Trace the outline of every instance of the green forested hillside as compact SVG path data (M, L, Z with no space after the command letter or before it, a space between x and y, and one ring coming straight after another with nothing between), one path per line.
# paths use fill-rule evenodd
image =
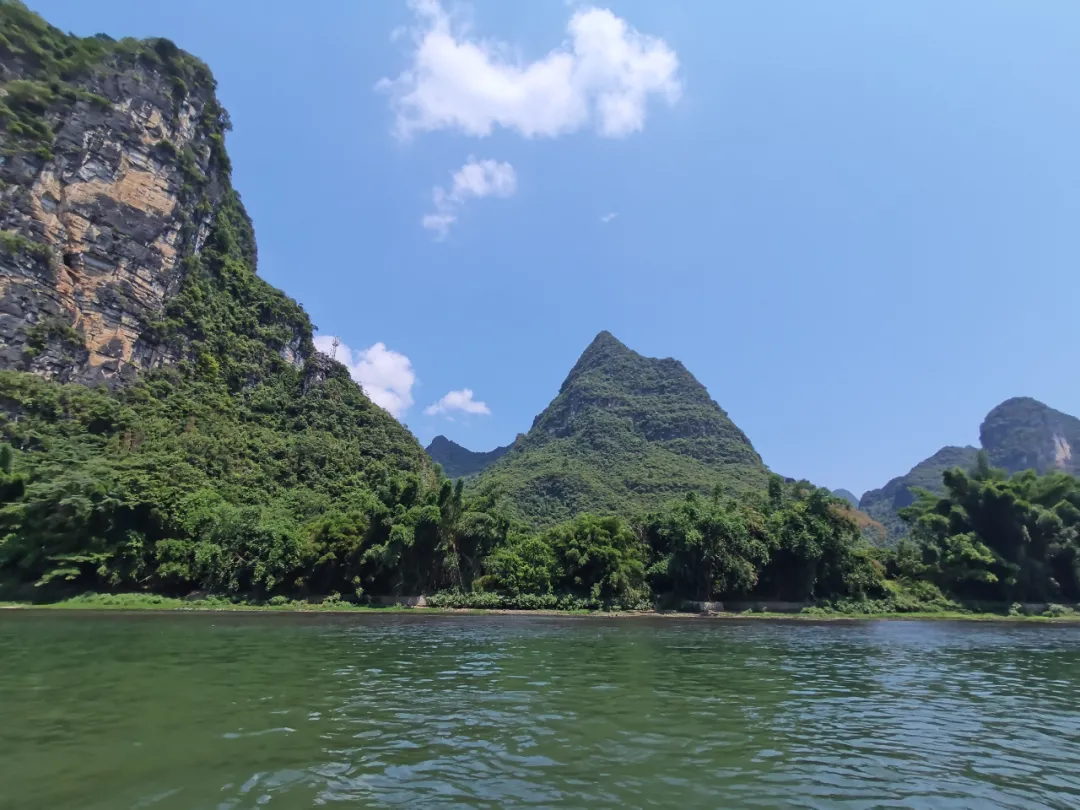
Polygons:
M648 509L693 490L705 494L718 486L731 493L764 486L768 472L750 441L678 360L646 358L626 347L608 332L601 332L576 362L552 403L535 419L529 432L513 444L509 453L480 475L478 487L504 499L518 515L539 525L548 525L587 511L627 514Z
M405 546L423 508L437 502L438 486L422 449L410 433L363 394L342 365L314 354L309 318L294 301L256 276L255 236L238 197L231 189L222 136L228 119L213 99L214 82L205 66L165 41L80 40L49 26L16 2L0 2L0 66L6 79L0 146L11 158L0 167L5 238L0 244L1 285L48 286L57 272L57 248L20 213L27 189L45 169L60 174L88 148L69 136L76 126L113 127L96 109L123 103L123 95L86 102L90 87L121 94L123 87L141 88L149 105L161 76L177 107L195 93L210 111L198 126L217 157L158 149L157 171L162 187L177 195L176 225L183 234L202 216L210 225L201 249L185 248L175 289L158 311L144 318L139 339L146 355L174 358L114 388L64 385L18 369L32 367L52 332L60 331L70 348L52 362L48 374L63 378L67 368L86 364L81 330L44 320L41 342L7 343L6 370L0 371L0 441L6 443L11 482L0 500L0 571L27 582L65 581L85 587L272 589L287 575L296 583L299 562L318 558L314 527L360 511L375 545L395 535ZM113 216L105 186L90 215ZM26 273L23 256L44 257L38 276ZM111 305L124 307L132 292L116 287ZM38 103L17 94L40 89ZM39 310L26 309L24 318L43 318ZM120 211L136 222L142 211ZM21 337L7 332L0 342Z
M904 512L918 544L887 552L865 542L880 527L827 490L770 475L749 441L679 361L643 358L603 331L588 347L531 430L468 488L443 476L407 429L367 398L343 365L313 351L312 326L300 305L258 277L254 230L232 185L224 137L230 126L207 67L166 40L81 39L59 32L14 0L0 0L0 591L42 598L74 592L212 593L256 601L440 592L436 604L520 608L676 605L685 600L772 599L868 605L891 611L947 604L944 593L997 598L1076 598L1080 486L1068 475L1003 477L983 462L972 479L950 472L942 498L927 497ZM963 463L971 449L957 448L876 498L892 512L912 501L905 486L936 486L941 467ZM1071 425L1043 411L1039 440L1062 469L1074 443ZM984 424L984 439L1020 458L1002 427L1032 407L1018 400ZM80 172L94 165L92 183Z

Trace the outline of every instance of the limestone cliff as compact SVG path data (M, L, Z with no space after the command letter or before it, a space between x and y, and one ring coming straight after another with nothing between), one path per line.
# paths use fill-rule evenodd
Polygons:
M82 41L49 28L16 4L1 3L0 18L0 238L0 365L66 381L112 383L131 378L137 371L177 359L178 344L164 345L155 327L181 278L184 259L203 250L215 212L229 189L222 135L230 123L214 96L214 82L207 67L166 40L113 42L103 37Z
M323 537L336 536L344 513L366 543L380 544L392 537L411 548L416 512L392 529L392 517L437 497L434 469L409 431L364 394L344 365L314 351L311 320L297 302L258 276L254 228L232 184L224 137L229 125L207 66L165 40L120 40L64 34L13 0L0 0L0 461L0 583L69 583L80 589L263 591L315 586L327 591L371 586L353 569L331 581L315 570L336 557L319 551ZM423 587L386 579L377 588Z
M988 453L992 464L1012 472L1033 468L1041 473L1060 471L1075 474L1080 473L1080 454L1074 453L1074 448L1080 448L1080 419L1052 408L1030 397L1020 397L1006 400L991 410L980 426L980 441Z

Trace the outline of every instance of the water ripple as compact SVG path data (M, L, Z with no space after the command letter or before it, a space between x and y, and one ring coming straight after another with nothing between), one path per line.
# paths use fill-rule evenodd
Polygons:
M911 622L830 624L559 620L536 617L45 616L0 616L0 786L0 808L141 808L475 807L484 808L566 807L1073 808L1080 806L1080 628Z

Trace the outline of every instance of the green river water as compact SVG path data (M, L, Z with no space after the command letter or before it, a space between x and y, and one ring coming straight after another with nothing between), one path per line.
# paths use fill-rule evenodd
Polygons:
M1080 808L1080 626L932 622L802 622L412 615L149 614L0 611L0 807L33 810L460 807L493 808L985 807Z

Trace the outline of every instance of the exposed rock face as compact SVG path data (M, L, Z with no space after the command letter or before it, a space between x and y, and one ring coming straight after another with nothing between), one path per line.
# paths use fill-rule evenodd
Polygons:
M338 369L347 373L347 368L324 353L315 351L308 358L304 369L303 390L305 394L312 388L322 384Z
M980 441L987 451L992 464L1012 472L1033 468L1041 473L1053 471L1080 472L1080 419L1052 408L1032 398L1010 398L992 409L980 426Z
M223 116L210 88L179 91L177 81L162 69L133 59L111 63L68 82L80 97L51 101L41 113L55 135L51 148L34 151L16 148L14 135L0 131L0 226L6 238L0 253L0 367L34 371L46 377L84 382L119 382L140 370L177 359L154 342L147 329L161 314L180 277L183 257L201 250L223 188L217 181L213 138ZM10 55L0 57L0 75L6 87L35 86L33 69ZM192 190L198 177L199 196Z

